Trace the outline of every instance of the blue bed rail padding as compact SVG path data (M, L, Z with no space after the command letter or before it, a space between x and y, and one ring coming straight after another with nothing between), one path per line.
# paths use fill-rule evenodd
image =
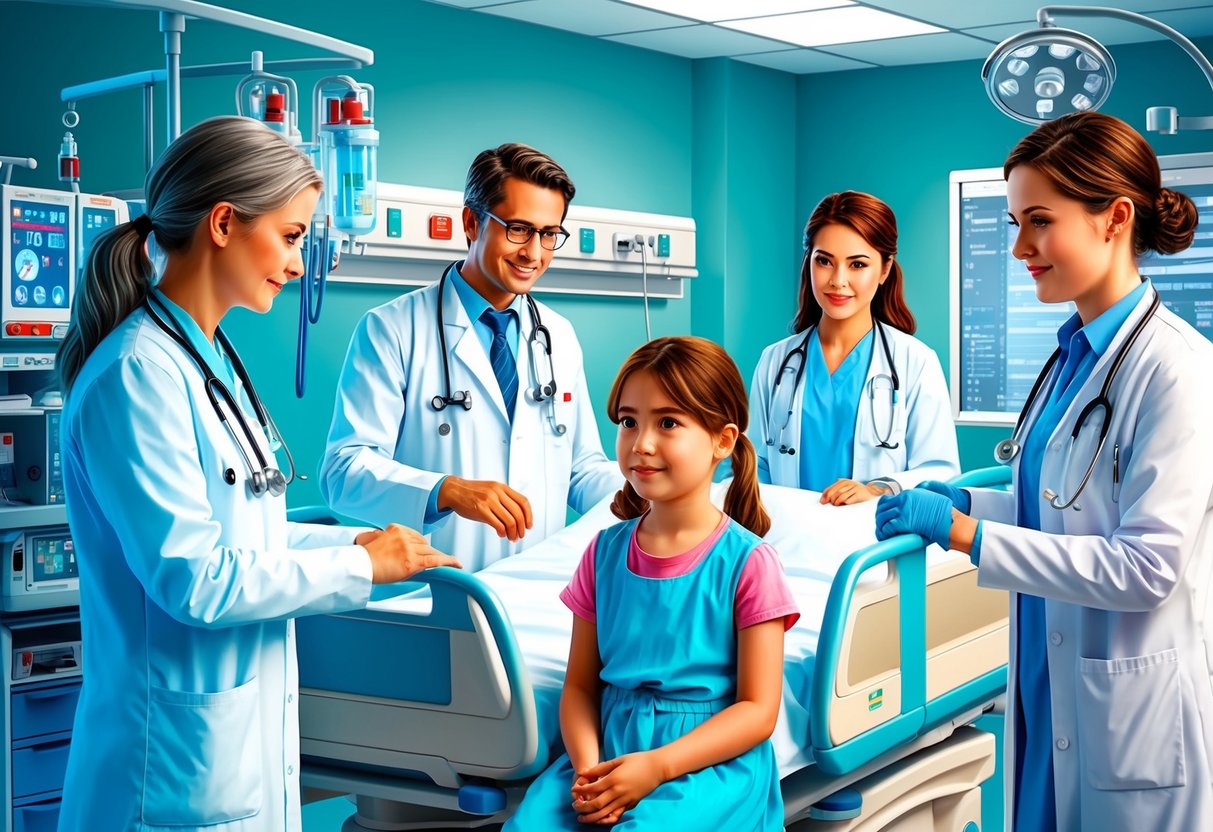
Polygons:
M312 523L324 525L339 525L339 520L329 508L319 505L307 505L288 509L287 514L288 521L302 523Z
M1009 466L1001 464L984 468L976 469L966 472L950 480L948 484L961 488L1004 488L1010 485L1011 479L1011 470Z

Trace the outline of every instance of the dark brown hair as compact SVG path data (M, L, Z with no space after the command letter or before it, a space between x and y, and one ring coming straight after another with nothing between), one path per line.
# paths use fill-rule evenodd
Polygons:
M1134 253L1138 255L1150 250L1166 254L1184 250L1191 245L1199 220L1196 206L1186 194L1162 187L1158 161L1153 149L1139 133L1119 118L1092 111L1084 111L1067 115L1039 126L1017 144L1004 163L1004 179L1018 165L1029 165L1044 175L1063 196L1084 203L1089 213L1100 213L1108 209L1114 200L1123 196L1132 201L1135 211L1133 234Z
M675 404L708 431L717 433L730 423L737 425L739 433L732 457L733 480L725 497L724 510L728 516L759 536L765 535L772 524L760 498L755 450L745 432L748 426L748 405L747 392L737 365L721 346L707 339L689 336L660 337L635 350L621 368L610 391L607 407L612 422L619 424L620 395L628 376L641 371L650 373ZM628 482L612 503L612 512L622 520L640 516L647 508L647 501L640 497Z
M877 289L871 304L872 317L909 334L916 332L916 322L904 299L903 276L899 263L894 259L897 251L897 228L895 214L885 202L869 194L853 191L844 191L826 196L813 211L805 227L804 242L805 257L802 261L798 311L792 327L796 333L803 332L820 322L823 312L813 293L810 258L813 238L819 230L828 225L835 224L850 228L881 255L881 267L890 262L889 275Z
M469 169L465 185L464 204L475 211L480 220L484 220L485 212L489 211L503 199L506 179L513 177L543 188L559 190L563 195L565 212L562 216L562 222L575 193L575 188L566 171L551 157L527 145L519 143L508 143L480 152Z

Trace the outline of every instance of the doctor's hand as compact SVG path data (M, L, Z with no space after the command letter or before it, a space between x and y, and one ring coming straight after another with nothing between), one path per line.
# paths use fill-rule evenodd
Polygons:
M971 513L971 496L968 491L940 481L931 481L921 482L917 487L948 497L954 507L962 513L967 514Z
M821 504L843 505L863 502L889 493L889 489L876 485L869 485L852 479L840 479L822 491Z
M396 524L389 524L385 529L363 532L356 537L355 543L367 549L372 563L372 580L373 584L392 583L402 581L425 569L441 566L463 568L458 560L431 547L426 539L415 530Z
M951 532L953 505L949 498L921 487L904 491L898 495L881 497L878 503L875 518L876 536L880 541L902 533L916 534L948 550Z
M439 488L437 505L440 510L452 510L464 518L485 523L493 528L499 536L512 541L520 540L533 525L532 509L527 498L519 492L502 483L488 480L469 480L454 476L446 476Z

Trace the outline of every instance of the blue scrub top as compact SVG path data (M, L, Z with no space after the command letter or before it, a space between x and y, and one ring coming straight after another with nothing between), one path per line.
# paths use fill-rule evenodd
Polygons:
M800 487L820 492L841 478L851 478L854 466L854 438L858 408L872 358L874 336L871 329L856 345L832 374L828 371L818 335L815 327L808 341L801 422Z
M1048 646L1044 598L1021 593L1018 597L1016 735L1019 739L1016 757L1014 804L1014 832L1056 832L1056 822L1050 690L1046 653ZM1038 495L1041 489L1040 474L1047 442L1102 355L1147 290L1147 280L1085 327L1076 313L1057 331L1060 354L1055 378L1045 405L1023 444L1017 492L1019 526L1039 530L1041 525Z

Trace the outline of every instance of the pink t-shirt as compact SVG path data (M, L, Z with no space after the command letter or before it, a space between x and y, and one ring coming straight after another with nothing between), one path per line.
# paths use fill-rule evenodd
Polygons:
M736 629L742 629L780 617L784 618L785 631L791 628L799 618L798 608L784 579L782 565L774 548L761 542L748 557L738 581L734 605ZM640 577L661 579L677 577L691 572L718 541L732 520L723 514L720 524L704 541L686 552L668 557L652 556L638 546L634 530L629 542L627 568ZM596 535L587 548L569 584L561 593L560 598L573 613L590 622L596 622L595 585Z

